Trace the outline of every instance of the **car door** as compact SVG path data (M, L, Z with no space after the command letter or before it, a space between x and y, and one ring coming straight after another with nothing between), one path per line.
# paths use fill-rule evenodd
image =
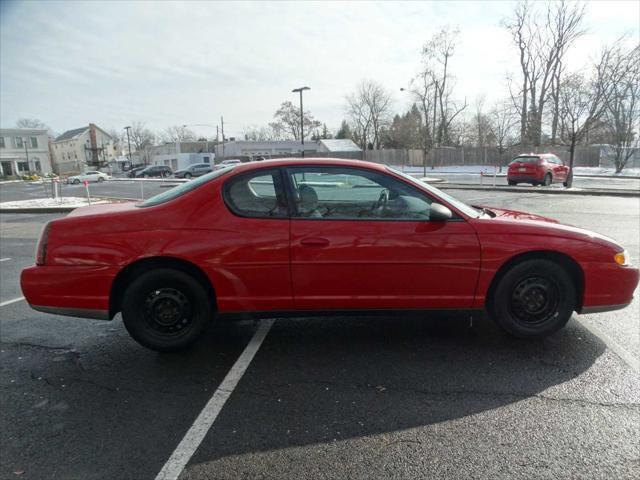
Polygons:
M459 215L446 222L428 220L429 206L435 200L426 193L393 175L367 169L324 166L287 168L287 185L293 200L291 226L291 271L295 308L300 309L337 309L467 308L472 306L480 262L480 246L474 229Z
M226 216L216 214L215 223L216 249L205 263L219 266L219 275L215 280L218 304L221 310L229 312L266 311L289 311L293 309L293 299L291 287L289 239L289 214L282 183L282 172L277 168L255 170L234 176L225 182L222 190L224 201L229 212Z

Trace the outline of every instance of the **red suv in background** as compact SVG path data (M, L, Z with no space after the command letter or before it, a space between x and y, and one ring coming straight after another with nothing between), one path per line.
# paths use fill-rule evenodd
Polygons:
M513 186L519 183L530 183L533 185L541 185L548 186L555 182L562 182L564 186L568 186L567 181L570 168L564 165L563 161L554 154L530 154L528 155L521 155L517 157L509 164L507 176L508 184Z

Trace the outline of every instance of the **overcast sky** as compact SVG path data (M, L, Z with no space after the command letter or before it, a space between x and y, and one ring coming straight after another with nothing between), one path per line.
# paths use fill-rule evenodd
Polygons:
M93 122L106 129L120 128L134 121L144 121L150 129L160 130L167 126L200 123L217 124L224 114L226 136L240 135L247 126L267 124L282 100L298 101L290 89L307 84L312 89L305 93L305 108L334 130L344 116L344 97L364 78L375 79L394 93L394 108L401 112L407 108L408 99L400 91L420 69L420 48L431 35L444 25L458 26L462 34L453 62L457 95L473 102L478 95L486 95L488 103L506 96L506 73L517 70L517 54L500 22L513 11L513 2L382 2L374 3L284 2L262 3L216 2L36 2L1 2L0 7L0 126L11 127L21 116L41 119L57 133ZM578 68L590 60L603 44L612 42L625 32L638 37L640 1L589 1L587 20L588 32L570 52L570 68ZM216 130L202 127L194 128L201 135L214 136Z

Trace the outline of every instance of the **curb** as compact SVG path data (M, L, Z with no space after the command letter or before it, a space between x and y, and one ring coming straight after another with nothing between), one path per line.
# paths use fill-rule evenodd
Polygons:
M12 208L0 208L0 214L9 214L13 213L17 214L32 213L68 213L78 208L82 208L90 205L76 206L64 206L43 207L34 207ZM122 202L136 201L137 202L141 201L141 199L121 197L98 197L102 200L116 200ZM119 202L113 202L110 204L117 203ZM100 205L105 205L104 203Z
M490 186L483 187L479 186L454 184L447 183L438 187L444 190L460 190L483 191L515 192L528 193L533 193L559 195L573 195L596 196L631 197L640 197L640 190L608 189L610 190L596 189L573 190L563 189L551 189L533 188Z

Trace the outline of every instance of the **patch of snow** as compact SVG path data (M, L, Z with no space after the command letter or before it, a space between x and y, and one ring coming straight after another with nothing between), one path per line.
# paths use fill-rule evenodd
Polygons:
M0 202L0 208L5 209L38 208L52 208L62 206L72 208L77 208L89 205L87 199L82 197L63 197L58 199L48 198L33 199L16 201ZM108 200L98 199L91 199L91 205L110 203Z
M448 174L478 174L482 173L492 175L496 172L500 176L500 168L490 165L458 165L456 166L439 166L433 169L427 166L427 174L447 173ZM609 176L621 177L630 176L640 176L640 168L626 168L619 174L615 174L615 169L611 167L574 167L574 173L577 175L586 175ZM423 166L405 166L402 170L406 173L424 173ZM506 176L507 167L502 167L502 174Z

